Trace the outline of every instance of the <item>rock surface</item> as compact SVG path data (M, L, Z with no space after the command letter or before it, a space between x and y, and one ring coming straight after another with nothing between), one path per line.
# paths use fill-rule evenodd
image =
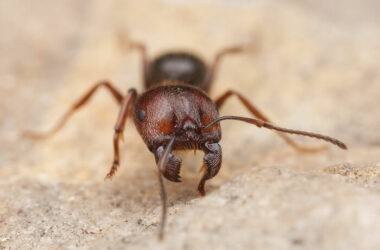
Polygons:
M180 0L156 1L56 1L40 0L28 4L21 1L0 1L0 135L0 249L283 249L380 249L380 132L379 100L380 92L380 22L378 1L306 1L195 1L195 5ZM242 92L279 125L327 134L347 142L349 150L344 152L331 146L328 151L315 154L299 154L288 147L273 133L242 123L227 122L223 124L223 166L219 174L206 185L207 196L201 199L196 191L202 154L180 153L184 160L181 174L183 182L179 184L166 182L169 202L169 213L165 241L156 241L161 208L154 158L145 147L130 121L125 127L125 141L122 147L122 164L113 181L103 181L112 160L112 136L118 108L105 91L99 91L85 108L79 111L57 135L48 140L37 143L23 138L20 132L26 129L47 130L80 95L98 80L108 79L121 89L136 87L141 90L140 63L138 53L122 51L118 43L118 34L126 31L129 36L146 44L152 57L170 49L188 49L202 55L209 63L217 50L230 45L255 42L258 49L244 55L230 57L223 62L210 96L215 97L232 88ZM236 100L232 100L221 110L222 114L250 115ZM318 146L321 142L295 137L303 145Z

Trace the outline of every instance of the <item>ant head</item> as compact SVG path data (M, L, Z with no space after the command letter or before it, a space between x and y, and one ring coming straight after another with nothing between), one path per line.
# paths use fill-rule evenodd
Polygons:
M155 139L163 136L164 135L169 135L175 133L175 127L176 123L172 106L169 101L164 91L159 87L146 92L137 99L134 108L133 112L134 116L134 122L136 127L142 138L149 148L152 149Z
M219 141L220 137L220 125L216 124L206 130L202 130L204 126L217 118L218 114L217 109L209 98L200 90L192 87L180 85L169 85L154 88L146 92L137 99L134 106L134 120L136 127L149 149L153 152L159 145L166 145L174 135L176 138L174 145L174 149L199 149L203 143L210 140L215 141Z

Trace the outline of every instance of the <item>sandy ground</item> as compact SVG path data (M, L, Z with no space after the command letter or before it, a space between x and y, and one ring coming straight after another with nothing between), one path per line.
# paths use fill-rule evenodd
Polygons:
M379 114L380 80L380 5L377 0L355 1L191 1L109 1L38 1L0 1L0 249L294 249L380 249L380 118ZM232 88L244 94L279 125L323 133L339 138L349 146L348 152L330 146L328 151L311 155L299 154L290 148L272 132L236 122L225 122L222 126L223 167L218 175L207 183L207 196L201 199L196 190L203 153L183 153L182 184L165 182L169 198L169 215L165 241L157 242L157 232L161 210L154 158L145 147L131 122L126 125L121 167L112 181L102 181L112 162L112 138L118 107L106 91L99 91L89 104L75 115L59 134L48 140L36 143L21 137L20 132L26 129L43 131L52 126L72 102L99 80L108 79L125 92L130 86L142 90L140 57L136 52L121 50L117 38L120 32L146 44L152 57L169 50L184 49L199 54L209 63L217 51L226 46L256 42L259 50L228 58L222 64L211 94L213 98ZM224 115L250 115L234 98L220 112ZM312 146L322 145L320 141L295 137L302 144Z

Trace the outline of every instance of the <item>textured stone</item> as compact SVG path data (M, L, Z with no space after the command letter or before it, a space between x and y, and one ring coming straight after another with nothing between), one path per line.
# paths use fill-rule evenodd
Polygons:
M19 1L0 1L0 153L0 249L281 249L380 249L380 133L379 103L380 89L380 22L378 1L326 1L195 1L195 5L184 1L53 1L39 0L29 4ZM208 63L221 47L256 41L259 50L239 56L232 56L223 61L211 94L213 98L232 88L243 93L279 125L323 133L340 139L347 143L349 151L342 151L333 147L317 154L300 154L289 148L274 133L233 121L223 123L223 165L219 174L206 185L207 196L200 198L196 190L203 154L183 153L182 183L166 183L169 209L165 240L159 243L157 235L161 209L155 163L130 121L126 124L120 169L112 181L102 181L112 162L112 136L118 108L105 91L99 91L85 108L79 111L57 135L47 141L33 142L20 136L23 129L47 130L77 98L98 80L109 79L124 91L132 86L142 90L139 58L136 52L121 51L117 37L121 31L146 44L150 55L155 56L169 49L188 49L201 55ZM221 110L221 114L250 115L236 100L232 100ZM303 145L321 146L319 141L293 137Z

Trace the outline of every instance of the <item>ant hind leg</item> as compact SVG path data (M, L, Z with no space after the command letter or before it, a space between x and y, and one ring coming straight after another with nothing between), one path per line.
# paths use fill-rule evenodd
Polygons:
M150 66L150 62L147 53L145 45L142 43L130 40L128 36L124 34L120 34L119 37L119 42L120 46L122 49L131 50L136 50L141 54L142 64L142 74L144 82L145 88L148 89L148 86L150 81L149 76Z
M220 63L225 56L235 54L242 53L246 50L247 46L233 46L235 47L231 47L225 48L219 51L215 56L213 61L207 71L206 76L202 85L202 89L209 91L213 82L214 82L215 75L217 72L220 65Z

